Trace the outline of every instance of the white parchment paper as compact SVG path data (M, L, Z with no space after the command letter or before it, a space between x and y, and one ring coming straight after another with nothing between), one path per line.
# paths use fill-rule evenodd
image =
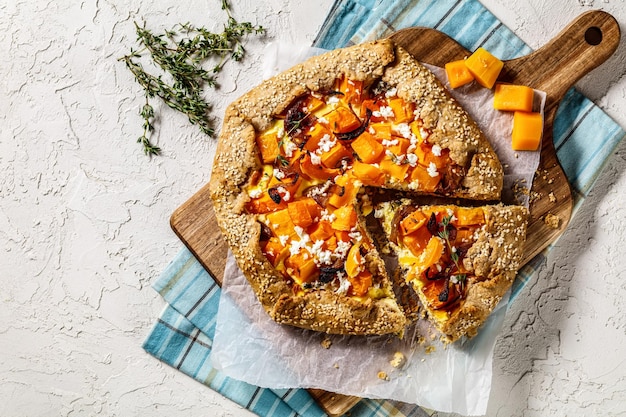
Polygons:
M319 388L342 394L398 400L445 412L455 412L467 415L479 415L485 413L491 387L493 350L506 310L507 294L476 336L469 340L461 340L451 345L444 345L434 338L427 323L420 322L408 330L402 339L394 335L369 337L328 335L276 324L264 311L229 252L224 278L211 359L213 366L229 376L258 386L276 388ZM512 115L493 110L491 91L472 84L452 92L454 96L473 117L490 140L505 167L505 189L515 182L525 182L529 188L539 162L539 152L513 152L510 148ZM281 43L270 45L267 50L266 77L320 51L304 47L292 47ZM397 351L406 357L406 364L398 369L390 363ZM537 106L542 109L546 94L537 92ZM429 68L445 83L445 75L440 68ZM505 199L512 203L513 196L509 195Z

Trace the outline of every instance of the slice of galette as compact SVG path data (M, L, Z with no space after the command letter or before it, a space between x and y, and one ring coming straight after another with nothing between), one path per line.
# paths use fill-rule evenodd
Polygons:
M528 210L521 206L489 205L474 207L463 207L452 205L419 206L409 200L384 202L377 206L375 214L380 220L391 247L397 257L399 273L417 294L427 317L440 333L445 341L452 342L463 336L473 336L510 287L519 269L525 241Z

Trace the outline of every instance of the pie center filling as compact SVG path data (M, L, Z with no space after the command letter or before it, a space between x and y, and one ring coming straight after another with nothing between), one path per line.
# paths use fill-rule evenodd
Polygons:
M429 142L430 130L426 129L415 104L398 97L396 89L379 82L372 86L344 77L336 80L333 90L322 93L307 93L290 104L265 131L256 133L256 142L262 165L252 176L245 190L249 198L244 211L256 216L261 225L261 249L266 258L291 286L294 294L301 295L310 290L323 288L361 300L389 297L389 285L383 283L381 275L369 270L367 258L374 245L358 218L374 211L364 186L382 187L391 184L395 188L427 194L449 195L459 188L468 169L455 163L449 156L450 150ZM476 233L485 223L485 213L479 208L435 206L423 209L401 209L402 216L393 220L390 239L397 247L400 264L410 269L405 279L420 287L429 307L435 310L449 310L464 297L467 282L475 278L463 261ZM355 207L356 200L361 205L359 212Z

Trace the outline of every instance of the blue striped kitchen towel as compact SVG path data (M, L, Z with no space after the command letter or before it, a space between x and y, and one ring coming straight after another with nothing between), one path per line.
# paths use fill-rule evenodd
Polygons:
M153 285L168 304L144 342L144 349L155 357L201 382L258 415L271 417L298 416L312 417L325 415L305 389L281 390L261 388L228 378L210 366L211 347L220 292L219 288L188 250L183 248ZM449 35L470 51L482 46L505 60L531 53L530 49L476 0L338 0L333 5L313 45L325 49L341 47L388 35L395 30L412 26L423 26L435 28ZM554 125L554 140L558 155L575 194L575 211L586 197L605 163L626 133L600 109L572 88L561 103ZM390 401L362 399L349 413L354 417L427 416L433 413L416 406ZM514 286L512 299L534 275L542 263L548 248L522 269Z

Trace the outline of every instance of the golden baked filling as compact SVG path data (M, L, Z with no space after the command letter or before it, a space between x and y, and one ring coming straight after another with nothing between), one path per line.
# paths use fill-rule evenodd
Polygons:
M396 91L381 83L368 88L361 82L342 77L336 80L333 90L323 93L311 93L301 96L273 121L270 128L257 134L255 139L262 164L245 190L250 198L246 206L247 213L258 214L264 230L261 236L261 249L272 265L293 283L294 293L321 286L328 286L337 292L359 297L380 295L378 283L373 281L371 272L365 267L364 254L372 249L372 244L358 225L354 201L363 186L382 186L390 184L422 193L448 194L458 188L467 169L450 161L449 150L429 142L430 131L425 128L415 105L398 97Z

